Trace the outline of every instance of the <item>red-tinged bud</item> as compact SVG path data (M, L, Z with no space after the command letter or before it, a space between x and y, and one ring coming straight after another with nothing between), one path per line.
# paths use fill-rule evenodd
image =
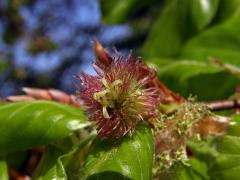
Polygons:
M113 63L113 59L108 51L104 48L102 46L99 42L99 41L95 39L94 42L94 50L96 57L96 64L100 67L104 69L109 67Z
M156 86L148 86L156 77L156 72L152 69L137 59L129 55L125 60L121 55L116 55L116 59L114 62L112 58L97 41L95 41L95 50L97 57L96 63L94 64L94 68L97 72L98 76L92 76L85 74L81 74L80 76L82 87L78 92L78 96L83 100L85 105L87 108L89 120L97 122L97 126L98 136L103 139L119 139L127 134L132 135L135 130L135 128L139 122L147 120L148 118L155 117L158 112L156 110L158 109L161 96L160 89Z

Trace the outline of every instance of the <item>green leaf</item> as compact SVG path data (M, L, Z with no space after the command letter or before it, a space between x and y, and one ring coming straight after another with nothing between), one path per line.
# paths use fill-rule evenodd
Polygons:
M235 136L236 136L240 137L240 117L239 115L236 115L232 116L232 119L230 123L229 122L228 131L228 135Z
M60 157L64 154L64 152L54 147L50 146L51 147L48 147L38 167L36 175L34 175L34 179L43 180L53 179L60 180L67 180L67 177L65 169L62 163L59 158Z
M187 166L180 164L179 163L174 165L174 166L169 169L165 171L156 178L154 179L169 180L208 180L210 179L207 173L207 168L208 168L207 164L193 157L191 157L188 162L189 164L189 166Z
M202 29L208 25L212 20L217 10L218 4L218 0L205 1L201 0L175 0L173 1L167 1L159 17L154 24L152 29L144 45L142 52L144 57L175 57L179 55L184 44L189 39L198 33Z
M142 50L143 56L146 57L171 57L176 56L179 52L181 48L183 39L186 38L182 36L182 35L185 30L187 14L187 10L188 0L178 0L174 1L171 1L165 5L159 17L154 24L150 33L146 41ZM187 28L191 29L191 27Z
M0 180L8 180L9 178L7 169L7 165L4 161L0 161Z
M190 13L192 20L193 18L193 23L196 25L197 29L201 30L202 29L208 25L211 22L215 15L216 14L219 2L219 0L194 0L190 6Z
M223 180L238 180L240 175L240 135L239 137L240 123L239 125L240 115L236 115L232 117L232 121L230 123L230 127L228 130L228 134L217 139L216 144L216 150L218 151L218 155L216 156L214 161L210 167L208 171L212 179Z
M240 155L225 154L221 154L223 155L218 156L214 165L209 169L209 173L212 178L222 180L237 180L239 179L240 171Z
M181 57L186 58L194 59L202 61L206 61L209 56L212 56L226 63L230 63L240 65L239 61L240 57L240 35L239 37L240 32L239 28L235 28L240 26L240 10L236 13L229 19L220 24L216 25L201 33L197 36L191 39L186 45L183 50Z
M230 0L232 1L226 0L220 0L218 11L216 15L216 18L215 19L216 23L219 23L224 21L228 19L232 16L239 11L240 7L240 1L238 0Z
M222 137L220 141L218 143L218 150L220 153L216 158L215 162L214 163L209 170L209 173L212 178L217 179L223 180L227 180L232 179L230 180L235 180L239 179L240 173L240 137L230 136L226 136Z
M156 64L161 64L157 68L159 72L159 78L172 90L186 97L190 94L197 95L200 100L212 100L228 98L234 91L235 87L239 82L238 80L227 73L207 63L208 57L212 56L220 60L221 62L239 66L240 53L240 40L239 36L240 32L238 27L240 26L240 0L229 1L225 0L210 0L212 1L198 0L194 1L190 0L166 0L165 4L159 17L154 24L152 29L143 47L142 52L145 58L154 59ZM188 59L190 63L176 62L184 59ZM168 63L161 63L163 58L168 59ZM202 61L204 64L196 64L196 61ZM157 63L157 58L161 60Z
M87 158L85 166L83 171L84 175L84 179L92 180L95 179L102 179L106 180L115 179L121 179L144 180L151 180L152 178L153 149L153 138L152 133L150 128L142 125L138 127L133 137L126 137L120 142L114 142L102 141L96 138L90 149L90 152Z
M214 161L217 155L218 157L219 153L216 148L216 137L214 136L208 136L207 139L201 141L191 140L187 142L188 147L191 151L193 155L193 157L197 158L199 160L204 162L208 164L208 166L212 166L211 165Z
M80 173L79 172L81 162L75 162L78 161L82 161L81 157L83 153L78 153L83 150L86 151L86 148L89 143L95 136L96 135L90 135L90 136L83 140L79 143L76 145L72 147L68 147L67 146L68 150L59 149L58 147L50 146L47 147L47 151L44 154L42 159L35 172L34 173L34 179L42 180L47 179L45 180L52 179L62 180L69 179L77 179L75 178L69 178L75 176L79 178ZM77 170L73 169L72 171L72 167L76 164L78 165ZM78 175L77 173L73 171L77 171ZM67 172L70 171L69 173Z
M45 145L53 141L61 139L70 135L76 130L90 125L90 123L85 120L85 117L82 109L69 106L49 101L35 101L31 102L22 102L12 103L0 106L0 153L1 155L12 152L17 151L23 150L41 145Z
M240 170L240 137L236 136L235 132L232 132L232 128L230 128L227 134L223 136L219 137L209 137L206 141L198 142L189 142L188 144L194 157L201 161L205 162L207 164L208 168L207 173L210 178L210 179L223 180L239 180ZM237 124L232 123L232 127L233 126L236 126L235 127L234 131L238 128L239 131L240 126ZM233 118L232 122L236 122L236 117L233 117Z
M213 100L227 98L233 93L235 88L237 84L239 84L240 80L220 68L216 67L213 65L202 62L192 61L178 61L176 62L170 63L167 65L159 66L155 66L157 69L158 75L161 81L167 85L167 87L183 96L187 97L191 94L197 96L199 100Z
M177 0L173 1L167 1L159 17L156 21L143 47L143 55L146 57L179 57L187 59L194 59L206 61L208 56L213 56L228 62L234 62L238 63L239 55L239 28L235 28L239 26L240 6L240 0L234 0L230 1L224 0L197 0L193 1L189 0Z
M206 163L203 162L198 160L195 158L190 158L189 163L190 167L181 165L175 168L176 178L176 179L181 180L206 180L210 179L207 173L207 167Z

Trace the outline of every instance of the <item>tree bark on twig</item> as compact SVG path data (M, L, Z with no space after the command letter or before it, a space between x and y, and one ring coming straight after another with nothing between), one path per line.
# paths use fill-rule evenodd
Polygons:
M240 108L240 100L238 99L234 100L226 100L216 101L210 102L206 102L206 105L211 109L209 110L216 111L224 110L233 109Z
M82 106L83 104L79 98L78 98L74 95L65 93L65 92L59 90L53 89L46 89L32 88L27 87L23 88L23 90L26 94L27 95L23 95L9 96L5 98L5 101L13 102L24 101L43 100L49 100L54 101L65 104L72 105L78 107Z

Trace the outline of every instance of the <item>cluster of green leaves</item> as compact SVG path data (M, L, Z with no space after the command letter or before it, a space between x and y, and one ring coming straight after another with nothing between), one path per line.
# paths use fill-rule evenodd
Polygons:
M175 1L167 1L158 18L153 26L151 31L143 47L142 52L143 56L151 63L155 64L159 72L159 76L166 85L173 90L185 96L190 94L197 95L200 100L210 100L227 98L234 91L235 87L240 81L228 73L212 64L208 60L209 56L215 57L223 62L238 66L240 61L239 46L240 39L238 27L240 22L239 20L240 14L240 1L234 0L230 2L222 0L202 1L203 0L191 1L186 1L179 0Z
M239 171L240 165L239 161L240 155L240 115L234 115L230 124L227 135L219 137L210 137L205 141L199 142L193 141L189 142L189 147L191 148L194 158L191 159L191 167L188 167L189 171L184 172L184 179L188 180L189 179L200 179L208 180L212 179L221 180L239 180ZM182 168L178 166L176 169L182 173L187 167Z
M207 60L209 56L214 57L224 63L230 64L237 69L240 64L239 44L240 42L240 32L238 27L240 23L240 0L229 1L223 0L214 0L208 1L198 0L194 1L188 0L168 0L160 13L159 17L154 24L146 41L141 50L143 57L158 70L159 78L171 89L186 97L190 94L197 95L199 100L212 100L228 98L235 91L235 87L240 83L239 79L224 69L216 66ZM235 180L239 179L239 154L240 150L239 127L239 116L234 117L227 135L220 138L213 138L210 142L194 143L188 143L193 152L193 156L190 160L191 167L186 167L179 165L174 167L164 175L168 178L173 179L186 180L190 179L203 180L213 179L226 180Z
M240 33L239 29L240 21L240 0L207 0L167 0L163 1L163 5L155 0L141 2L133 0L131 1L119 1L102 0L103 18L106 23L113 23L128 22L135 28L133 21L134 14L141 13L144 7L146 11L153 11L149 18L152 18L150 31L140 51L145 61L155 66L159 73L159 78L171 89L186 97L190 94L197 95L199 100L211 100L227 98L234 91L235 87L239 80L215 65L211 64L208 60L209 56L215 57L225 63L232 64L236 66L240 65L240 48ZM149 25L148 21L145 17L144 21L147 27ZM160 6L156 12L156 7ZM142 22L142 17L138 20ZM139 29L135 31L138 33Z
M51 102L43 101L38 101L34 102L5 103L1 103L0 110L0 129L1 134L0 143L0 149L1 167L6 169L5 162L13 168L17 169L21 167L25 157L28 149L41 146L49 145L50 148L46 147L48 153L51 149L51 143L56 142L65 138L72 135L71 134L75 131L83 128L90 125L85 119L82 110L75 108ZM53 167L58 161L54 162L57 152L60 156L62 149L59 148L55 155L50 156L48 160L52 162L47 165ZM63 169L53 172L52 176L57 178L63 173ZM2 178L4 179L8 179L6 174L7 170L0 172Z
M151 179L153 158L153 139L151 129L145 125L139 126L135 134L132 138L128 137L117 143L111 142L104 142L94 137L95 133L85 129L92 124L86 118L82 109L49 101L35 101L33 102L1 103L0 108L0 179L8 179L7 165L17 170L22 167L24 160L29 149L40 147L46 147L41 161L33 174L34 179L104 179L109 178L124 179Z
M136 31L137 35L142 29L136 29L136 20L140 24L145 23L146 27L152 24L151 28L143 28L147 36L140 49L140 53L145 61L157 69L159 79L169 88L183 96L187 97L191 94L198 97L198 100L206 101L209 100L226 99L234 93L236 87L240 82L239 77L240 53L240 32L239 28L240 22L240 0L234 0L165 0L162 2L152 0L141 2L133 0L129 1L124 1L118 0L110 3L110 0L102 0L103 19L107 23L129 23ZM193 156L190 160L191 167L179 165L175 166L167 172L163 173L161 179L198 180L218 179L225 180L235 180L239 179L239 154L240 150L239 127L239 116L234 116L229 129L228 134L220 138L211 138L204 142L200 143L189 142L189 146L193 152ZM217 66L208 60L210 56L220 60L224 64L224 68ZM145 11L149 11L151 15L146 18L142 18L134 19L134 15Z

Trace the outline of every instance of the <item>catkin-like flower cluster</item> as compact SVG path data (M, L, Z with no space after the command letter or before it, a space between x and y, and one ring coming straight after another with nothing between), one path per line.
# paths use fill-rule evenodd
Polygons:
M188 166L188 160L186 148L187 141L190 139L200 139L199 125L203 119L209 116L210 114L208 107L204 104L190 101L186 101L186 102L180 105L175 111L170 114L161 114L157 119L158 123L158 127L156 128L155 137L157 143L155 145L155 151L156 155L155 160L154 174L156 175L160 173L165 169L169 168L176 163L181 163Z
M79 76L81 81L81 86L76 94L83 100L88 112L89 121L95 121L97 125L98 136L103 139L119 139L128 133L128 134L132 135L136 126L140 121L144 121L148 118L156 116L157 111L160 100L161 93L159 88L153 85L153 82L156 78L156 74L155 70L149 67L138 59L133 57L130 55L125 59L117 53L115 59L111 57L107 50L103 48L99 42L95 41L95 47L96 61L93 66L98 76L93 76L83 73Z

